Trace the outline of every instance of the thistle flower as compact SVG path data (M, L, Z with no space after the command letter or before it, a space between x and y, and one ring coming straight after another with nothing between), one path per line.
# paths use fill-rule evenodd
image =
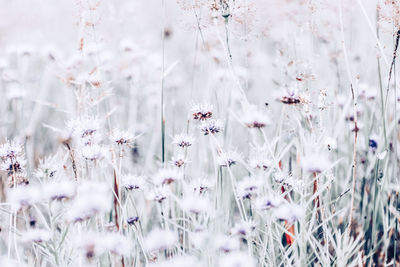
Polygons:
M51 182L43 184L42 188L43 196L48 199L52 200L56 200L71 199L73 198L76 192L76 188L74 183L70 181L60 181L56 182Z
M159 203L161 203L170 195L170 191L169 191L168 187L154 187L156 188L152 189L147 196L149 200L151 200L155 201Z
M226 152L222 151L223 152L220 152L217 158L217 163L218 161L219 166L224 167L231 167L231 166L236 164L237 162L241 160L241 156L238 152L234 151L230 151Z
M116 255L125 255L129 253L131 247L130 243L127 238L123 236L118 233L104 233L88 232L78 236L75 240L75 246L83 251L86 257L86 258L90 259L96 256L99 256L105 253L109 252Z
M156 185L161 185L170 184L178 180L181 180L182 178L181 174L180 173L173 169L166 169L162 168L164 169L160 169L157 174L153 177L153 180Z
M101 124L99 119L94 117L82 117L77 119L71 120L67 122L67 128L71 135L73 137L81 143L85 145L90 145L98 142L98 140L100 137L99 129L101 128Z
M194 104L191 109L191 111L194 120L204 121L211 118L213 114L212 109L213 111L213 106L208 104Z
M232 227L230 231L232 235L247 236L251 236L256 228L256 224L252 221L243 221L239 223L236 223L234 227Z
M257 128L259 129L264 127L270 124L270 121L268 117L253 107L250 107L248 111L244 113L244 114L241 119L244 124L249 128Z
M61 170L62 166L62 159L60 159L59 154L55 154L55 155L48 157L39 160L39 167L35 170L33 174L36 178L40 179L47 178L55 178L56 174Z
M89 161L96 161L100 160L104 158L106 153L106 149L103 147L99 145L95 144L96 145L85 146L81 148L81 154L83 158Z
M205 213L211 210L210 207L211 207L210 204L205 198L201 197L191 197L184 199L181 203L182 209L188 212L196 214Z
M27 184L28 180L25 173L25 166L26 162L25 155L23 150L23 146L14 140L13 141L9 141L5 143L0 146L0 159L1 163L0 166L0 170L6 171L9 177L9 182L10 186L22 184Z
M223 129L223 123L219 120L208 120L210 121L202 122L202 124L200 126L200 130L202 131L204 135L212 134L216 134L222 131Z
M184 133L177 135L176 134L173 138L173 142L172 143L182 148L191 146L195 140L191 135L183 134Z
M206 178L201 178L203 179L194 180L190 185L191 191L194 191L200 193L198 194L202 194L208 191L213 185L212 181Z
M256 204L256 208L260 210L269 210L273 208L276 208L280 206L285 203L285 200L281 197L275 196L272 196L268 197L264 197L257 199Z
M162 230L157 228L153 230L145 237L144 244L144 246L145 250L150 252L164 250L173 247L177 242L178 241L177 236L174 232L167 230Z
M251 151L250 152L250 156L248 162L249 166L255 169L267 170L272 164L270 159L269 161L268 152L266 146L262 146L264 147L252 147Z
M107 185L103 183L95 182L85 182L80 184L77 188L78 188L77 194L66 215L66 219L69 221L74 222L82 221L90 218L96 214L102 212L107 212L111 207L111 203L109 200L109 190Z
M110 137L110 140L118 145L124 145L131 146L134 141L137 138L129 131L122 131L117 129L113 131Z
M137 175L127 174L129 175L126 175L122 176L122 181L121 185L127 189L128 190L132 190L143 189L143 188L145 184L145 177Z
M22 234L21 237L22 235L21 241L25 243L33 243L31 242L37 243L48 242L46 241L50 240L52 233L47 230L35 228L31 229L30 229Z
M41 191L39 187L26 185L27 186L19 186L9 190L7 196L7 201L11 206L13 210L18 210L22 207L26 206L27 207L34 205L42 199Z
M217 249L225 253L228 253L234 251L239 250L240 245L238 239L231 236L222 236L214 239L215 245Z
M293 223L300 219L303 215L303 211L301 207L297 204L289 203L286 202L281 205L280 204L278 208L273 209L273 215L277 218L281 220L283 220L289 223Z
M185 157L183 154L178 154L177 156L173 156L171 163L170 161L171 165L175 166L179 168L189 163L189 162Z
M316 154L311 154L313 155L308 155L303 157L302 162L302 166L305 171L312 173L320 173L326 170L330 167L330 163L324 156Z
M254 179L256 178L249 177L247 177L238 183L237 188L237 193L240 198L245 199L250 199L257 195L257 193L259 189L262 185L261 181Z

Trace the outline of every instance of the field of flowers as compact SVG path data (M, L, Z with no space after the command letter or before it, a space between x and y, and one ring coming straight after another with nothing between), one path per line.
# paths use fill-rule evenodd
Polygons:
M399 111L400 97L397 87L397 55L400 36L400 2L384 0L114 0L0 0L0 267L158 266L173 267L344 266L400 266L400 240Z

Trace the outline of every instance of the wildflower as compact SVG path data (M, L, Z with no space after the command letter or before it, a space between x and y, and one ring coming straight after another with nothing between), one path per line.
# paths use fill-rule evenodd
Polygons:
M75 241L75 246L83 250L85 255L89 259L101 255L108 252L117 255L125 255L129 253L130 249L130 243L127 238L123 236L118 233L105 233L87 232L77 237Z
M214 241L217 249L223 252L227 253L238 250L240 246L238 239L235 238L230 236L223 236L221 237L216 237Z
M84 159L91 161L95 161L103 159L105 154L105 148L99 145L91 145L89 146L84 146L81 150L81 154Z
M161 203L169 196L170 192L168 188L166 187L157 187L150 191L150 192L148 196L148 199L155 201L159 203Z
M256 208L260 210L267 210L281 206L286 201L281 197L276 196L272 196L270 197L264 197L257 200L256 204Z
M198 194L202 194L209 190L213 185L213 184L209 179L203 178L202 179L196 180L195 181L191 183L191 187L193 191L198 192L200 193Z
M190 135L184 134L174 135L173 141L172 143L180 147L185 148L183 147L188 147L192 145L195 139Z
M181 204L182 208L187 211L191 213L198 214L203 213L207 213L205 212L210 211L210 204L205 198L201 197L190 197L188 198L183 200Z
M217 120L210 120L206 122L203 122L200 126L201 131L205 134L204 135L212 134L216 134L222 131L223 129L223 125L221 121Z
M313 173L320 173L326 170L330 167L330 163L324 156L316 154L312 154L312 155L305 156L302 161L302 166L305 171Z
M177 167L181 167L187 164L189 161L186 160L184 156L185 155L180 154L178 155L173 157L171 163L172 165Z
M51 239L51 232L47 231L48 230L34 228L27 231L22 234L22 242L27 243L32 243L30 242L39 243L45 242Z
M254 197L257 193L258 190L261 186L262 185L260 181L259 181L254 178L250 177L246 177L246 178L239 182L237 188L237 193L240 198L245 199L250 199Z
M111 207L111 205L108 197L109 195L109 190L106 184L97 182L83 182L78 187L77 194L70 208L66 215L67 220L72 222L76 222L85 220L90 218L96 214L100 212L107 212Z
M231 151L225 152L221 151L223 152L220 152L218 157L217 159L219 166L224 167L229 167L236 164L241 158L240 154L235 151Z
M122 176L122 186L126 188L128 190L132 190L143 189L144 185L145 178L142 176L129 174L127 175Z
M74 183L69 181L60 181L58 182L52 182L44 184L42 188L43 195L47 198L52 200L56 200L71 199L74 197L76 189Z
M250 110L244 113L244 114L241 120L248 128L257 128L259 129L265 127L265 126L270 124L269 118L265 115L253 108L250 108Z
M13 185L25 184L29 183L25 173L25 167L26 161L25 156L22 145L18 143L14 140L15 141L9 141L5 143L0 146L0 159L1 163L0 165L0 169L8 173L9 179L9 184L12 188Z
M61 168L60 160L61 162L61 160L58 154L52 156L44 158L39 160L39 167L34 171L34 175L35 177L40 179L47 178L54 178Z
M213 114L212 109L213 111L213 106L208 104L196 104L192 106L191 110L193 117L194 121L195 120L203 121L211 118Z
M71 136L77 139L77 140L85 145L90 145L96 143L100 137L99 134L99 130L101 126L100 120L94 117L82 117L77 119L71 120L67 123L67 128L69 133L70 131Z
M124 145L131 146L136 137L131 133L128 131L114 130L110 137L111 141L117 144L118 145Z
M267 170L271 165L271 160L269 160L266 146L262 146L264 147L253 147L250 152L250 156L248 162L249 166L255 169Z
M155 251L164 250L173 247L177 242L177 236L174 232L167 230L162 230L157 228L153 230L145 237L144 244L145 250L150 252Z
M155 184L160 185L170 184L176 181L177 180L181 180L181 174L175 170L171 169L162 169L158 171L158 172L154 177L153 179Z
M8 192L7 199L8 203L10 203L11 207L16 211L25 206L27 207L31 206L40 201L42 197L40 188L33 186L25 185L27 186L19 186L12 189Z
M256 224L254 222L250 221L243 221L239 223L236 223L234 227L230 229L231 234L242 236L249 236L253 233L256 228Z
M273 209L273 215L277 218L281 220L283 220L289 223L293 223L300 219L303 215L303 211L301 207L298 205L291 203L287 203L287 202L279 206L279 208L277 208Z

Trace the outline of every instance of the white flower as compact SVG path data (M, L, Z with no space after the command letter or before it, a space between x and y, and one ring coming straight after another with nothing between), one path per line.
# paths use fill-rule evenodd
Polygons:
M77 186L78 190L77 195L74 200L66 215L67 220L72 222L81 221L89 218L100 212L107 212L111 207L111 201L109 197L109 190L106 184L98 182L85 182Z
M247 236L251 235L254 231L256 227L256 225L254 222L250 221L242 221L242 222L235 224L236 225L232 228L230 232L235 235L243 236Z
M273 209L273 215L277 218L281 220L284 220L290 223L293 223L299 219L303 217L303 210L299 205L291 203L284 203L277 208Z
M168 187L156 187L150 191L148 195L146 195L147 199L155 201L159 203L161 203L170 195L170 191Z
M71 199L74 197L76 190L75 183L71 181L60 181L56 182L51 182L43 184L42 188L43 196L48 199L54 200Z
M240 198L245 199L250 199L254 197L257 193L259 189L262 185L262 183L261 181L256 179L253 177L245 177L243 180L238 183L237 188L237 193Z
M213 106L208 104L194 104L191 109L191 114L192 112L193 119L201 121L203 121L211 118L213 114Z
M27 231L21 234L21 241L25 243L36 242L34 243L39 243L48 241L51 237L51 232L47 231L48 230L33 228L35 229L30 229Z
M331 163L322 155L321 154L313 153L312 155L308 155L303 157L302 161L302 166L305 171L313 173L320 173L330 168Z
M242 116L241 121L249 128L257 128L259 129L264 127L270 124L271 123L269 118L264 114L260 112L256 109L254 107L250 107Z
M180 173L173 169L160 169L157 173L153 178L154 183L157 185L161 185L170 184L178 180L180 180L182 179L182 175Z
M7 198L8 202L12 207L15 210L19 210L21 207L26 206L31 206L36 203L40 201L42 198L42 194L40 188L39 188L35 186L25 185L27 186L21 186L15 187L9 190L8 193Z
M81 148L81 153L82 157L86 159L91 161L100 160L104 158L106 153L106 149L103 147L99 145L91 145L89 146L85 146Z
M145 237L144 244L145 250L151 252L151 251L155 251L167 249L173 247L177 242L178 241L177 236L174 232L167 230L162 230L157 228L153 230Z
M118 129L117 129L113 131L110 137L111 141L119 145L128 145L128 146L132 144L136 137L129 131L122 131Z
M177 154L179 155L173 156L171 163L171 165L178 167L181 167L185 165L190 162L186 158L183 154Z
M220 152L217 158L217 163L218 161L219 166L225 167L229 167L236 164L237 162L241 160L241 156L238 152L234 151L230 151L224 152Z
M79 248L84 250L86 257L89 258L103 254L109 252L118 255L125 255L129 254L131 247L129 240L124 236L118 233L111 233L107 232L103 233L95 232L86 232L79 236L75 240L75 246Z
M122 176L122 186L129 190L138 189L143 189L143 188L145 184L145 177L136 175L129 174L127 175Z
M219 236L221 237L216 237L214 240L216 248L221 251L226 253L234 251L239 250L240 245L238 239L230 236Z
M222 121L218 120L211 120L204 122L199 126L204 135L215 134L216 134L222 131L224 127Z
M211 211L211 207L209 201L202 197L189 197L185 199L181 202L181 204L182 208L188 212L196 214L203 213L207 213L205 212Z
M249 162L248 162L250 166L254 169L258 169L267 170L271 165L271 160L269 160L267 148L268 147L265 146L261 147L253 147L250 152Z
M285 203L285 201L282 197L278 196L272 196L268 197L265 197L257 199L256 204L256 208L260 210L269 210L269 209L278 207L284 203Z
M194 142L195 140L193 136L187 134L181 133L183 134L176 135L173 137L173 141L172 143L182 148L191 146Z

